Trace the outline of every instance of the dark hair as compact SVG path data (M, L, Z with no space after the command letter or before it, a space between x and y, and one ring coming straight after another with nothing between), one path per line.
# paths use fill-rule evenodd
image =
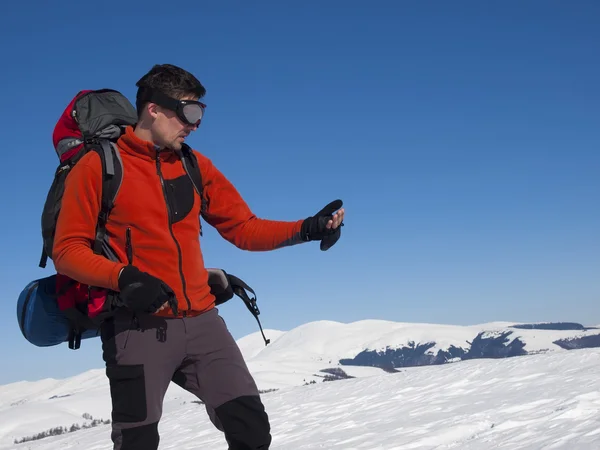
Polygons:
M140 116L149 90L155 90L160 91L169 96L179 99L187 95L194 95L201 99L206 93L206 89L196 77L187 71L174 65L168 64L154 65L151 70L142 77L136 84L138 88L136 99L136 105L138 116Z

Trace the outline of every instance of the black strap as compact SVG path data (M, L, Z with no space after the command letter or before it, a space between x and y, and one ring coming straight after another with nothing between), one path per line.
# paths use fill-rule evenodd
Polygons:
M102 193L101 206L97 221L95 238L93 246L93 250L95 254L103 254L103 245L106 235L106 226L109 215L114 205L114 201L121 181L122 171L120 164L117 164L118 159L113 144L106 140L100 140L99 145L93 147L100 157L102 168Z
M181 153L182 155L182 163L187 174L191 180L197 193L201 199L201 216L206 212L207 204L203 194L203 183L198 161L193 151L187 144L183 144Z
M81 342L81 337L84 330L96 328L96 326L92 320L83 312L76 307L68 308L63 311L63 314L69 319L70 327L68 339L68 344L69 348L75 350L80 348Z
M102 175L102 197L101 206L97 221L95 239L93 245L93 251L97 254L102 254L106 233L106 224L111 210L121 181L122 173L122 169L113 143L106 139L93 139L85 142L86 151L80 152L79 157L91 150L96 151L101 159ZM49 256L44 245L43 246L39 264L40 267L45 269ZM66 165L60 165L57 170L57 174L66 168L70 168L74 164L70 163Z
M48 256L48 255L44 246L43 246L40 260L39 265L40 268L45 268L47 264Z
M258 317L260 315L260 311L257 305L256 300L256 294L253 289L249 287L246 283L237 277L233 275L227 274L231 284L234 293L240 297L244 302L246 306L251 313L255 318L259 326L265 345L269 345L270 340L265 337L261 323ZM246 290L251 292L254 296L254 298L250 298L247 293Z
M76 328L71 328L69 332L68 341L68 347L71 349L75 350L80 348L81 342L81 333L80 331L75 329Z

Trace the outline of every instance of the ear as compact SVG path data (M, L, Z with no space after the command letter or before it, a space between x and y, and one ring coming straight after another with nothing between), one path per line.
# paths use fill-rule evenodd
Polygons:
M147 111L149 115L152 119L156 119L159 111L158 110L159 106L157 104L150 102L147 105Z

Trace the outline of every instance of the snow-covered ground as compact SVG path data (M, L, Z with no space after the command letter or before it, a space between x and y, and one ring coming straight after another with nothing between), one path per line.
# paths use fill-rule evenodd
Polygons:
M265 348L259 333L238 341L261 388L279 390L262 394L273 426L273 449L299 450L308 449L496 449L600 449L600 349L562 350L503 359L477 359L442 365L404 368L399 373L388 373L376 368L340 366L349 374L358 378L324 382L316 374L321 369L335 366L335 358L355 356L350 352L364 348L365 340L381 345L380 333L398 341L408 324L391 324L398 329L395 335L375 320L360 324L312 323L288 332L266 331L273 344ZM62 450L73 449L111 449L109 424L15 445L14 439L33 435L57 426L90 423L82 417L86 413L97 419L110 419L110 401L107 381L101 368L68 379L13 383L0 387L0 449ZM172 384L166 396L163 419L159 427L162 449L227 449L223 437L209 422L203 405L194 402L196 398ZM420 329L422 340L444 335L439 331ZM521 336L538 330L514 330ZM366 334L376 324L380 334ZM309 375L318 383L306 385Z

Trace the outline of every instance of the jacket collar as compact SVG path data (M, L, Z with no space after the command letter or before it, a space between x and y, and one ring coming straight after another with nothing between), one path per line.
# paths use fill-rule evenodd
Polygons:
M133 126L127 126L124 133L117 142L118 147L125 151L127 153L143 159L155 161L158 155L161 161L168 161L174 158L178 158L176 152L169 150L162 150L151 142L139 138L134 132Z

